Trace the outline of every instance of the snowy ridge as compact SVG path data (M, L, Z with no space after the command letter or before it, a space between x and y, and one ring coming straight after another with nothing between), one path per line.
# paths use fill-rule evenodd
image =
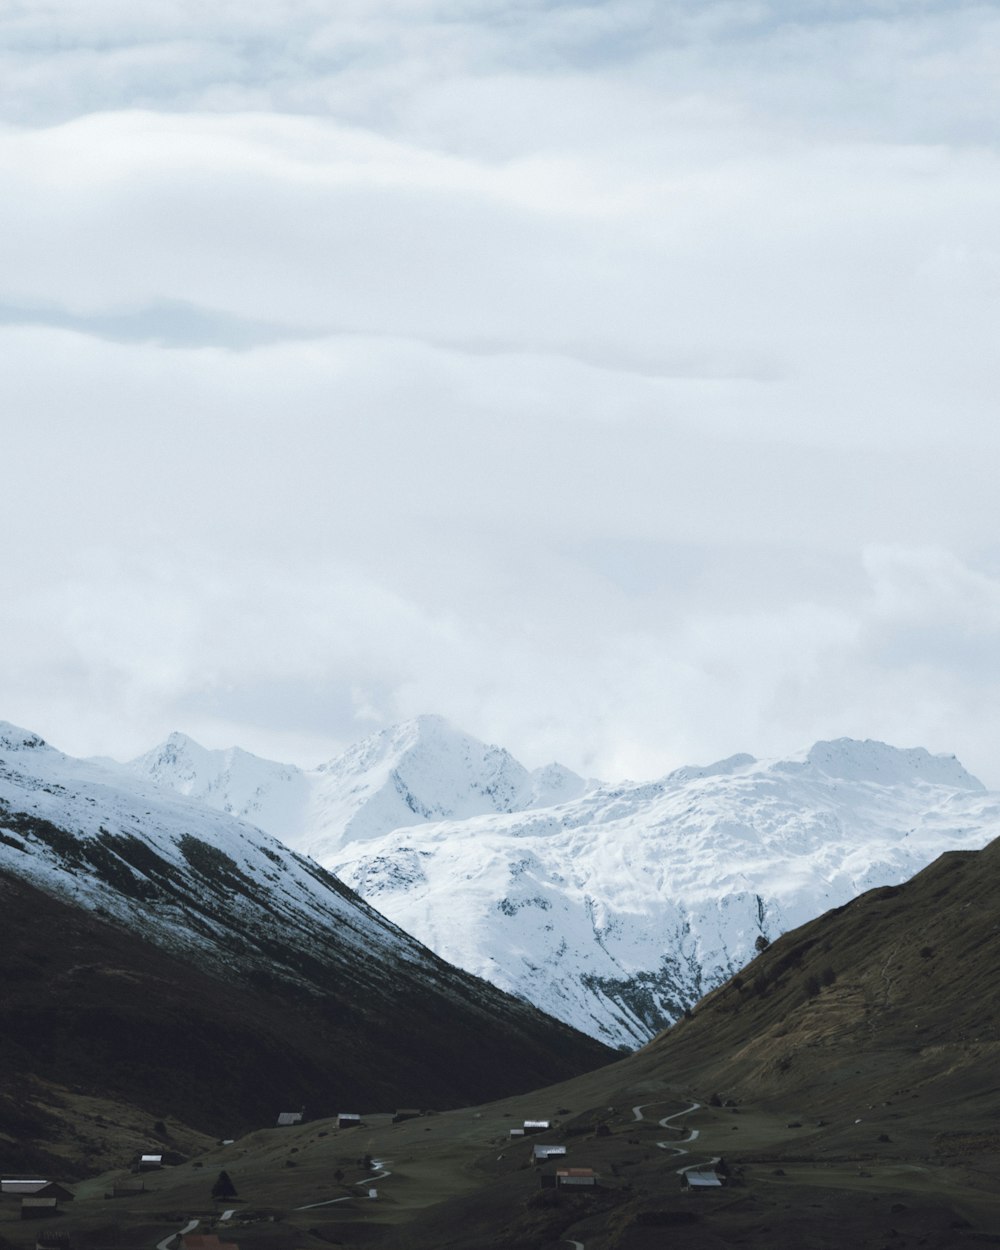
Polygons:
M175 732L162 744L128 766L136 776L147 778L184 796L195 798L208 806L250 822L269 831L284 825L292 827L304 821L309 787L304 774L295 767L262 759L237 747L226 750L208 750L185 734Z
M952 787L961 790L984 791L985 787L964 768L954 755L932 755L923 748L900 749L870 740L858 742L848 739L818 742L806 753L804 765L829 777L846 781L871 782L882 785L906 784L912 780ZM797 761L793 758L785 767L793 767Z
M684 767L654 782L588 786L570 773L562 794L500 749L471 740L435 717L423 717L371 737L306 778L310 796L296 808L290 782L261 760L237 788L236 771L219 767L232 753L209 753L213 766L198 773L200 792L209 804L257 802L256 816L287 842L324 863L391 919L444 957L602 1040L623 1046L640 1044L752 957L756 938L774 936L874 886L900 883L947 849L980 847L1000 833L1000 796L988 793L954 758L868 741L821 742L785 760L763 761L741 754L705 767ZM156 773L167 784L186 785L177 763ZM265 797L286 795L278 807Z
M256 827L142 778L121 764L74 759L49 746L39 736L0 721L0 868L63 900L116 921L166 949L209 967L300 984L307 992L322 995L332 975L341 989L391 1002L395 994L426 995L429 1005L446 999L492 1028L501 1017L516 1031L536 1029L539 1018L515 1000L500 997L494 988L448 965L417 940L402 931L323 868ZM204 762L187 739L184 752ZM231 757L241 765L252 758L238 752Z
M253 826L126 774L121 767L74 759L50 747L37 736L0 721L0 865L45 890L91 910L98 910L141 930L169 948L219 957L219 939L231 928L244 926L262 937L280 934L284 945L290 934L344 963L376 946L397 961L422 962L428 953L353 895L328 873ZM325 935L335 928L339 948L334 952Z
M179 732L126 766L135 773L259 825L322 861L346 843L364 840L404 827L443 820L460 820L489 813L527 810L578 797L588 784L562 765L554 764L529 772L503 748L482 742L453 728L441 717L427 715L371 735L315 770L303 770L258 758L238 748L209 751Z
M444 823L377 839L330 860L336 871L388 915L449 958L604 1040L638 1044L753 957L756 938L775 936L875 886L903 882L946 849L980 847L1000 833L1000 796L989 794L955 759L874 742L820 743L793 760L760 762L743 755L711 767L681 769L659 782L602 788L548 811Z
M550 1083L607 1061L610 1051L527 1004L449 964L391 923L321 866L244 821L144 779L120 764L71 759L25 731L0 722L0 885L11 948L52 978L53 994L27 990L12 1007L12 1037L35 1036L46 1016L80 1023L36 1065L31 1045L13 1045L15 1061L48 1079L80 1078L76 1050L96 1087L131 1101L148 1097L158 1111L177 1098L192 1116L232 1116L235 1099L255 1124L275 1114L271 1101L289 1081L329 1107L353 1087L396 1106L406 1090L417 1091L413 1105L488 1099ZM189 1048L204 1038L204 1069L192 1076ZM106 1049L118 1059L105 1063L106 1017L123 1022ZM140 1036L147 1065L134 1062Z

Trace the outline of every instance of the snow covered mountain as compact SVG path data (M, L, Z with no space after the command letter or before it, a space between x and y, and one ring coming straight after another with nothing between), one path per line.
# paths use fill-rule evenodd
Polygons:
M86 986L102 984L100 1011L89 997L74 1027L79 1038L86 1020L95 1019L102 1047L108 1048L107 1023L125 1012L140 992L132 986L162 954L173 962L161 985L171 988L185 967L192 985L210 977L216 989L206 997L226 1003L236 991L257 996L240 1010L240 1045L266 1021L268 1054L275 1051L274 1037L292 1018L311 1040L310 1060L329 1086L445 1101L476 1097L484 1083L498 1096L497 1076L509 1090L599 1064L607 1054L526 1004L448 964L366 904L324 868L249 824L143 779L120 765L73 759L48 746L40 737L0 721L0 887L12 902L0 910L0 922L30 887L70 910L65 937L46 957L44 977L61 987L50 1008L58 1014L85 971ZM69 928L90 932L96 922L113 933L133 964L110 977L105 958L82 961L69 938ZM168 1070L185 1059L176 1046L149 1067ZM136 1024L151 1035L150 1052L169 1022ZM142 946L156 949L145 961L132 955ZM42 1000L34 991L27 1006L37 1012ZM526 1066L522 1076L509 1079L514 1067ZM154 993L142 1001L155 1011ZM285 1066L298 1060L290 1049ZM27 1063L32 1048L18 1052Z
M530 772L501 747L486 744L453 728L442 717L426 715L373 734L315 770L303 770L261 759L238 748L209 751L182 733L173 733L164 743L127 765L134 772L259 826L322 862L347 843L367 840L405 826L541 808L582 795L588 783L557 763Z
M526 785L527 773L498 748L468 747L465 740L433 717L373 737L320 771L311 799L271 829L289 843L317 857L381 911L444 957L612 1045L639 1045L752 958L757 938L771 938L875 886L900 883L947 849L979 848L1000 833L1000 795L989 793L953 758L866 741L823 742L788 760L760 761L743 754L705 768L683 768L656 782L590 786L572 778L563 797ZM237 793L232 781L201 785L209 802ZM426 731L438 749L410 752Z
M360 951L376 947L394 960L421 960L420 947L363 904L327 872L252 826L127 774L119 766L75 759L52 748L36 735L0 722L0 866L50 893L154 935L159 945L217 959L224 930L238 927L252 935L251 916L261 942L249 937L225 956L237 967L256 960L253 947L290 930L310 948L329 940L323 936L335 930L340 940L334 958L347 963Z
M904 881L946 849L981 847L1000 833L1000 796L989 793L954 760L868 742L820 743L797 758L764 763L741 755L708 768L680 770L658 782L602 787L572 802L543 811L410 828L351 848L330 861L340 875L377 907L441 953L598 1037L619 1043L641 1043L750 960L758 937L770 939L872 887Z

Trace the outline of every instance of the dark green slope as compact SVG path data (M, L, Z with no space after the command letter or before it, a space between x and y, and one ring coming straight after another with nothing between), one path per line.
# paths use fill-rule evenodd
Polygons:
M151 1120L171 1116L214 1137L231 1136L272 1122L279 1111L305 1106L311 1116L358 1108L406 1106L445 1107L478 1102L600 1065L611 1056L605 1047L442 963L437 980L423 980L404 964L373 987L335 968L322 988L271 979L266 988L221 966L217 972L153 945L138 934L57 899L10 875L0 875L0 1146L0 1169L23 1170L47 1149L47 1133L66 1131L32 1109L30 1078L38 1078L72 1092L128 1102L147 1110Z

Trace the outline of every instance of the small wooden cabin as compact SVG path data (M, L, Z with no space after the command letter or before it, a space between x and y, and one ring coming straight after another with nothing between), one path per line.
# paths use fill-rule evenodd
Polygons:
M21 1219L45 1218L59 1214L58 1207L58 1199L54 1197L40 1197L27 1195L21 1198Z
M572 1187L596 1187L598 1178L593 1168L570 1168L556 1171L556 1183L557 1187L567 1186Z
M568 1148L564 1145L534 1145L532 1148L532 1161L537 1164L551 1158L566 1156Z
M398 1109L392 1117L392 1123L399 1123L408 1120L421 1117L423 1113L418 1109Z

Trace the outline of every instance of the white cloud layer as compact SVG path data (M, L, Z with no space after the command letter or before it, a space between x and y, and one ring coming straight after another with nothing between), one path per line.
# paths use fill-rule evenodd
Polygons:
M312 763L379 723L434 710L538 763L552 756L590 773L642 775L744 749L765 755L843 733L955 752L987 781L1000 786L1000 549L997 501L1000 257L1000 137L988 87L1000 47L1000 13L980 4L506 3L470 0L246 5L52 2L0 5L0 381L7 535L0 557L0 712L74 751L136 754L172 728Z

